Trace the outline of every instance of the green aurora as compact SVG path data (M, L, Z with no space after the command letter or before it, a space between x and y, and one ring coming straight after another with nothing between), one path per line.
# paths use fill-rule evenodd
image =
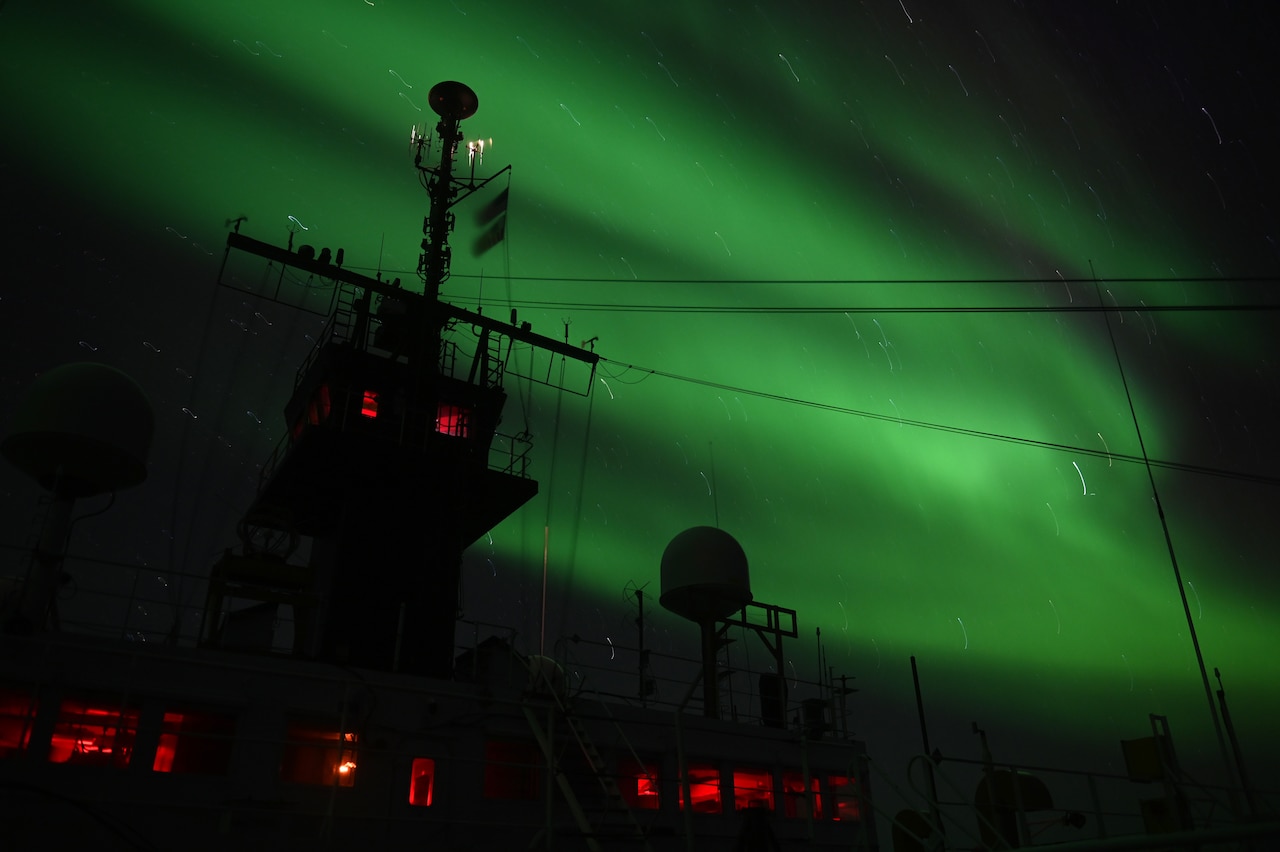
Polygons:
M473 202L459 206L449 301L531 321L536 332L595 344L604 361L590 400L512 387L506 425L533 432L540 497L472 548L463 573L468 614L513 620L536 650L544 534L549 543L547 632L630 645L634 612L621 601L628 583L656 593L663 546L686 526L719 523L745 546L756 599L798 609L804 638L789 651L800 674L813 676L817 627L829 665L860 680L856 728L871 739L888 726L911 748L909 655L919 657L942 748L977 754L967 721L1050 727L1115 759L1115 740L1147 732L1147 712L1168 714L1189 755L1217 771L1216 743L1134 420L1150 457L1207 666L1223 668L1242 739L1259 753L1278 757L1270 720L1280 702L1277 669L1275 369L1272 313L1169 308L1263 302L1266 286L1236 279L1274 275L1274 256L1216 137L1246 132L1190 93L1213 82L1175 45L1118 46L1142 22L1127 16L1087 47L1024 8L977 4L577 4L350 2L231 3L7 3L0 12L5 102L22 135L5 143L5 166L48 182L74 222L101 220L183 271L159 284L126 244L97 245L102 262L63 261L78 307L44 296L46 340L13 356L9 388L53 364L94 355L134 374L161 404L156 473L117 513L148 529L111 556L197 572L228 544L261 464L284 430L279 411L318 318L214 289L227 219L246 214L245 234L283 245L293 216L316 245L344 246L349 266L412 280L426 201L411 164L409 128L433 123L425 92L440 79L462 79L480 95L468 138L491 140L477 175L512 165L508 240L483 257L470 256ZM650 643L667 650L692 642L694 628L652 606ZM176 551L145 507L177 503L178 529L204 538ZM109 542L107 522L82 534Z

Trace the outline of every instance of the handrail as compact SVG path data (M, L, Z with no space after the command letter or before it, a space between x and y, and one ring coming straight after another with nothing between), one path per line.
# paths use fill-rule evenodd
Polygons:
M655 683L654 693L643 695L612 691L598 684L599 678L610 676L620 680L635 676L633 672L620 670L617 666L601 665L570 654L571 646L585 646L614 654L641 653L637 647L612 642L606 643L576 636L559 639L556 646L565 645L562 664L598 678L592 691L625 704L683 709L692 699L702 676L702 665L698 659L646 648L645 652L653 663L649 679ZM785 717L789 728L793 714L803 706L802 690L823 691L823 682L796 677L790 678ZM760 698L753 688L745 690L749 702L745 710L738 711L736 719L764 723L763 714L755 704ZM763 672L751 667L748 659L747 664L729 673L730 678L746 677L750 681ZM854 737L841 735L839 728L834 728L823 739L829 741L852 741ZM662 699L663 686L675 687L680 692L688 691L682 701L677 696ZM670 664L665 677L659 671L663 662ZM670 669L676 667L687 669L683 674L671 674Z
M995 768L1012 771L1037 772L1086 779L1098 779L1131 783L1143 783L1134 781L1128 774L1022 764L994 763ZM1177 773L1179 779L1184 781L1207 793L1215 791L1224 792L1231 788L1227 785L1214 785L1195 780L1184 770L1179 769ZM983 766L986 761L977 759L953 757L941 757L942 762L973 766ZM1195 801L1207 801L1218 807L1225 807L1218 799L1210 798Z
M867 757L865 762L869 770L875 773L879 781L888 785L901 799L904 803L912 804L912 800L894 780L873 760ZM923 845L927 838L918 836L911 828L899 822L898 818L879 806L869 802L864 797L861 801L864 805L870 804L873 813L885 819L891 824L901 829ZM970 832L961 827L961 831L971 839L976 840ZM923 795L912 784L912 792L919 796ZM982 846L979 842L976 848ZM928 799L924 797L927 803Z
M973 807L973 811L980 823L984 824L995 838L1007 849L1013 848L996 825L977 808ZM958 819L945 813L939 807L938 814L941 818L950 820L962 834L974 841L981 847L984 843L959 823ZM939 768L935 766L934 775L935 780L939 778L958 796L964 796L959 787L950 777ZM925 795L916 788L909 768L920 760L931 760L928 755L915 755L909 760L907 777L913 791L920 795ZM1018 788L1014 785L1016 794Z
M1099 782L1129 786L1138 783L1126 774L1066 768L991 762L986 759L953 758L947 757L933 761L987 773L993 770L1014 773L1032 772L1082 782L1075 785L1055 785L1055 804L1050 812L1061 814L1079 813L1092 814L1096 826L1094 836L1088 840L1054 839L1045 843L1037 841L1038 832L1051 827L1052 823L1029 824L1018 786L1013 787L1014 802L1006 804L1017 812L1020 847L1046 845L1058 850L1069 847L1126 849L1144 847L1144 840L1133 837L1133 830L1139 829L1138 814L1104 809L1098 790ZM976 845L994 842L978 840L964 824L963 819L976 819L988 829L999 849L1009 848L1011 844L1000 830L975 804L952 773L935 770L936 776L947 786L947 798L938 800L934 812L949 828L953 826ZM909 760L907 778L911 795L906 794L873 760L868 762L878 779L886 783L908 803L923 801L927 807L929 798L925 790L920 789L911 770L920 762L934 759L925 755L916 755ZM1196 814L1197 828L1186 836L1207 837L1231 830L1236 823L1229 815L1216 817L1213 812ZM1124 818L1130 825L1118 832L1108 831L1107 819ZM1148 843L1165 842L1171 835L1157 834ZM892 823L915 836L914 832L882 812ZM1214 789L1212 785L1197 784L1204 791ZM1059 795L1065 786L1067 793L1066 802ZM1210 798L1212 805L1222 804L1217 798Z
M536 659L541 661L547 658L531 657L525 658L526 669L531 677L531 688L542 688L553 700L557 709L566 720L587 762L606 796L615 794L633 827L642 839L645 848L649 849L648 839L643 827L635 816L630 806L617 790L616 781L611 792L606 778L597 764L600 756L585 730L575 723L576 718L571 709L567 690L551 680L551 673L545 665L532 666L531 662ZM564 773L557 771L557 780L577 819L585 830L585 816L580 807ZM554 759L551 745L539 728L529 706L525 704L524 708L534 733L550 762ZM632 754L640 762L620 726L617 727ZM593 849L598 848L598 843L588 836L588 843ZM606 705L602 705L607 713L617 726Z

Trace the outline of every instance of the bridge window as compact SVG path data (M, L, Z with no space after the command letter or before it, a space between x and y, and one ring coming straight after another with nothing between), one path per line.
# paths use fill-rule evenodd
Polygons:
M236 720L231 714L192 709L166 711L162 717L161 730L152 767L155 772L225 775L229 768Z
M25 689L7 689L0 689L0 758L27 749L36 712L37 704L33 691Z
M441 434L455 437L468 438L471 413L470 409L450 403L440 402L438 406L436 424L436 431Z
M809 787L806 792L803 773L792 771L783 772L782 780L784 816L790 818L806 818L823 819L823 814L821 798L819 791L819 779L815 776L809 777Z
M828 776L827 784L834 810L832 818L839 821L858 821L861 816L856 781L845 776Z
M619 791L630 808L641 810L656 810L660 809L659 768L656 764L639 762L634 759L628 758L620 761L618 780Z
M306 415L306 423L310 425L318 425L328 419L332 406L330 394L327 384L322 384L308 404ZM366 400L368 397L368 392L366 392ZM375 396L375 408L376 406L376 393Z
M409 792L409 804L414 806L429 807L432 803L434 788L435 762L433 758L419 757L412 760L411 771L411 780Z
M61 703L51 739L48 758L50 762L121 767L127 766L132 755L137 730L138 710L108 698L65 698Z
M300 784L354 786L357 764L357 735L351 732L343 732L318 724L294 720L287 723L286 738L281 756L280 775L282 781Z
M739 768L734 770L733 777L735 810L744 810L755 807L774 810L773 774L768 770Z
M721 779L718 767L710 764L693 763L688 766L690 796L693 812L698 813L722 813ZM684 809L684 796L683 783L681 783L679 794L680 808Z
M305 412L298 417L291 430L291 438L296 441L307 427L318 425L327 420L331 412L332 406L331 396L327 384L322 384L308 404Z

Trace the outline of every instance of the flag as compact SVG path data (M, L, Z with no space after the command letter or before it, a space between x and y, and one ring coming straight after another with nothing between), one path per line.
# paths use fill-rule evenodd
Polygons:
M507 210L509 197L509 188L504 188L500 193L480 210L477 215L477 224L483 226L489 224L499 217L504 216Z
M499 219L476 239L473 245L473 255L478 257L504 240L506 220L505 216Z
M505 238L506 215L509 198L509 188L504 188L496 197L479 210L476 218L477 224L483 227L488 226L475 241L472 248L473 255L479 256L495 246Z

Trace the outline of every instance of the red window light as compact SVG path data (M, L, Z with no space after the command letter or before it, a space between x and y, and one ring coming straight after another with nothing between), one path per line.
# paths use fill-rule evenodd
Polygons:
M409 804L414 806L429 807L432 803L434 789L435 761L430 758L419 757L414 759L411 766L411 780L409 792Z
M86 765L105 765L123 768L128 765L133 749L137 726L138 712L135 708L121 706L108 699L97 701L67 698L62 701L51 738L48 758L50 762Z
M228 714L196 710L166 711L162 719L161 730L152 767L154 772L223 775L228 773L234 733L234 717Z
M819 779L812 775L809 780L809 788L806 793L803 773L788 770L782 774L782 784L784 808L784 816L790 818L807 818L811 816L815 819L823 819L822 801L819 791Z
M832 818L839 821L856 821L860 819L861 815L856 782L845 776L828 776L827 784L834 810Z
M327 384L322 384L319 388L317 392L313 407L319 422L322 422L328 418L330 414L332 405L330 393Z
M691 764L688 769L690 795L693 811L697 813L722 813L722 804L720 773L716 766L709 764ZM679 790L680 809L684 809L684 799L683 782Z
M630 808L640 810L658 810L660 806L659 773L657 764L642 763L629 758L621 761L619 765L618 784L619 791Z
M301 784L354 786L357 765L356 758L357 735L350 732L344 733L312 723L292 721L287 725L286 740L281 753L280 776L283 781Z
M296 441L301 435L306 427L318 425L328 419L332 406L330 393L327 384L322 384L318 389L315 395L308 403L305 413L298 418L291 430L291 438ZM375 401L375 416L376 414L376 399Z
M378 393L371 390L365 390L363 396L361 410L362 416L372 419L378 417Z
M468 437L471 414L470 409L450 403L441 402L438 406L436 424L436 431L441 434L464 438Z
M773 774L769 771L757 769L739 769L734 769L733 778L735 810L743 810L754 807L762 808L772 811L774 807Z
M27 749L37 707L37 703L33 693L26 690L16 689L2 689L0 693L0 758Z

